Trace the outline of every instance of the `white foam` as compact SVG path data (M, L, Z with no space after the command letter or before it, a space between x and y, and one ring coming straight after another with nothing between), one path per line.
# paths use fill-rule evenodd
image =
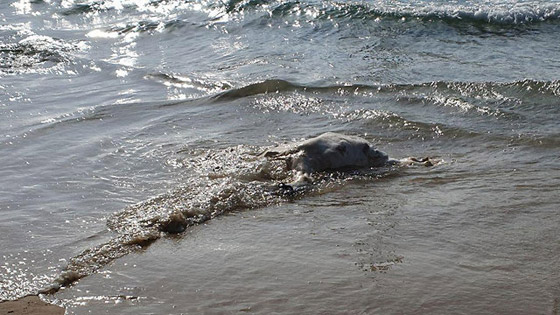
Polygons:
M462 1L459 3L450 3L446 1L431 1L412 3L408 1L393 1L383 0L374 2L370 7L382 14L399 15L407 15L412 17L431 18L445 18L461 20L472 19L492 23L515 24L520 24L543 21L560 18L560 4L555 1L525 1L521 2L500 0L474 1Z

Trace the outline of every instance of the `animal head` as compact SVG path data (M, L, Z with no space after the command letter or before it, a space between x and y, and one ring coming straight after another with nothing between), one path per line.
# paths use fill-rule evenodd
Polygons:
M366 143L367 144L364 144L362 149L363 153L367 156L369 163L370 167L377 167L385 165L388 162L389 158L387 154L381 151L377 150L373 147Z

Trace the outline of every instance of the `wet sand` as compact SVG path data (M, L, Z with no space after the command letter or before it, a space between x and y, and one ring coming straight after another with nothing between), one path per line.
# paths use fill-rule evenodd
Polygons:
M65 309L61 307L44 302L37 296L27 296L18 300L10 301L0 302L0 315L10 314L11 315L25 314L28 315L36 314L49 315L57 315L65 313Z

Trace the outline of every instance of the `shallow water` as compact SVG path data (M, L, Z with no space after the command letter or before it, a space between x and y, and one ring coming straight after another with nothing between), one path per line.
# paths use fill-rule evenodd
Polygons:
M14 299L52 284L67 269L82 279L46 298L68 307L69 313L222 313L226 312L285 313L524 313L557 314L560 302L560 249L558 188L560 183L560 85L559 76L560 5L554 1L456 1L388 1L322 2L232 1L227 2L126 0L97 1L21 0L0 3L0 237L0 299ZM362 136L392 157L431 156L445 161L431 168L417 167L385 168L327 175L309 191L293 198L273 194L270 187L294 175L255 157L271 146L312 137L328 131ZM179 235L160 232L177 212L186 217L189 227Z

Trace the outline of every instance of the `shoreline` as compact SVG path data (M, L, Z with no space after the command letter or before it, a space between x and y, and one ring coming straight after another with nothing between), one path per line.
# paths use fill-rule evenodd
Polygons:
M4 314L15 315L23 314L30 315L36 314L53 315L61 315L65 314L65 308L52 304L43 301L36 295L29 295L23 297L16 300L0 301L0 315L6 315Z

